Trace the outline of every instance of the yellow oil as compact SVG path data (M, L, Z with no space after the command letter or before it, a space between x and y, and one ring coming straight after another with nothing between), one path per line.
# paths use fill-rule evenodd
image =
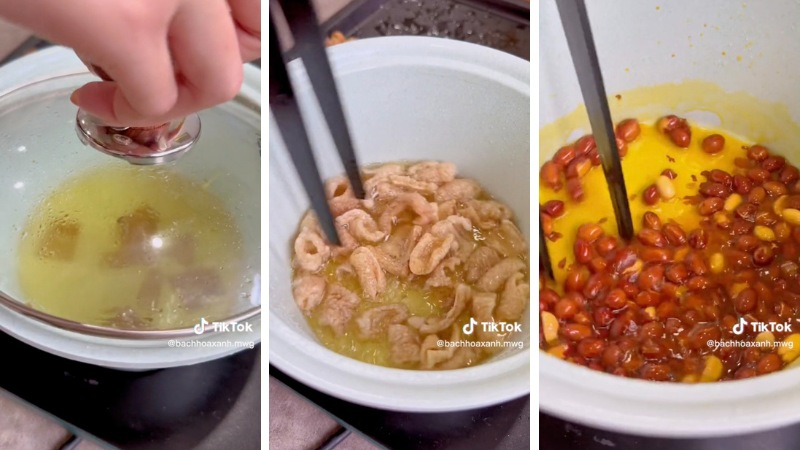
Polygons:
M237 226L222 201L202 186L166 168L139 168L131 166L113 166L93 169L65 181L37 205L29 216L19 243L19 282L24 301L41 311L82 323L140 329L164 329L194 325L202 316L210 321L223 318L229 314L239 294L244 265L242 239Z
M397 303L405 304L411 316L436 317L446 314L452 300L454 289L446 287L425 287L424 279L406 280L386 272L387 287L380 302L374 302L367 299L356 276L352 274L337 276L337 269L349 260L347 255L329 261L325 266L322 273L328 283L336 283L357 294L361 299L353 317L376 306ZM376 339L365 339L361 337L356 322L352 319L343 335L336 335L331 328L320 323L320 308L316 308L308 319L309 325L321 343L334 352L368 363L382 366L416 370L420 364L395 364L390 359L390 344L386 336ZM500 232L494 230L484 230L474 225L473 230L473 241L479 242ZM459 329L470 322L471 312L469 307L453 322ZM479 364L491 356L491 353L477 351L475 357L468 362L468 366ZM377 220L388 205L379 200L370 214ZM478 341L477 332L467 336L462 333L460 339L466 341ZM452 330L449 328L437 334L441 339L450 339ZM452 275L452 280L463 280L463 273L458 269ZM484 191L475 198L482 200L489 200L493 198ZM528 253L516 255L528 265ZM397 222L408 223L409 217L399 216ZM527 269L524 274L526 280L529 274ZM293 278L299 274L296 269L293 274Z
M629 145L627 154L622 161L624 176L629 196L633 198L630 203L635 229L640 229L644 212L653 211L665 222L672 220L682 225L683 229L694 229L701 219L694 206L684 202L684 197L697 195L699 184L707 180L701 172L713 169L720 169L731 173L735 166L734 159L746 157L746 151L741 147L752 145L731 134L692 126L692 142L687 149L678 148L667 137L651 125L641 124L641 135ZM568 268L574 261L573 247L577 230L581 224L591 221L595 222L606 219L602 226L607 234L618 235L616 223L606 182L601 168L596 167L583 178L585 197L580 203L572 201L565 189L555 192L540 182L540 204L555 199L565 201L565 215L554 220L554 230L564 236L555 242L548 241L548 247L554 266L555 277L559 284L563 283ZM648 206L642 200L642 192L658 178L662 171L669 168L678 174L674 181L676 196L670 201L659 201L656 205ZM707 154L701 149L702 138L715 133L725 136L725 146L723 151L714 155Z

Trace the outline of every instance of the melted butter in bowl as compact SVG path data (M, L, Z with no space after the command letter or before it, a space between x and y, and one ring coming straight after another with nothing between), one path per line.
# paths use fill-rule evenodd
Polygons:
M240 230L222 200L202 186L167 168L145 168L117 165L97 168L80 174L62 183L33 208L23 229L18 251L20 288L23 300L33 307L49 314L82 323L126 329L151 330L191 327L203 317L210 321L223 319L235 311L245 276L246 266Z

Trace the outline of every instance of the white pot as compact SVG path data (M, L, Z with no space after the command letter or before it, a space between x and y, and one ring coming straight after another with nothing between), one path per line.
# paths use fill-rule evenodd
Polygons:
M329 52L361 165L402 160L442 160L454 162L462 175L476 178L487 189L516 212L521 230L528 236L530 211L529 158L529 62L480 46L436 38L396 37L367 39L333 47ZM328 350L318 342L292 299L290 270L291 242L302 215L310 205L275 125L270 121L270 216L269 331L270 363L300 381L326 393L353 402L386 409L409 411L444 411L464 409L497 403L529 393L530 348L506 352L476 367L449 371L414 371L385 368L360 362ZM344 173L301 65L295 60L289 65L321 172L325 178ZM528 333L519 339L529 342Z
M795 94L800 78L800 35L797 30L800 6L794 1L668 1L617 0L613 2L586 2L615 121L631 116L651 121L668 112L689 117L692 122L708 126L718 126L761 143L797 162L796 143L800 133L800 98ZM800 370L791 370L746 380L697 385L647 382L608 375L556 359L540 352L540 410L557 416L596 427L628 433L676 437L732 435L773 428L800 422ZM540 2L540 165L568 140L591 129L583 111L569 115L583 102L554 0ZM677 82L672 86L652 87Z
M0 202L3 208L3 220L0 227L0 289L11 298L22 301L17 281L16 252L21 230L34 205L66 178L89 167L111 163L111 158L81 144L75 131L75 108L68 100L71 90L91 79L86 68L72 51L55 46L29 55L0 68L0 103L5 102L0 114ZM260 230L260 169L252 160L258 161L258 141L260 93L260 70L247 65L240 100L201 112L204 130L196 147L179 162L175 169L198 181L223 171L225 180L209 188L225 200L242 233L244 242L256 247L245 256L253 272L253 291L243 308L260 308L259 262ZM243 350L247 344L260 342L260 313L249 320L253 330L233 333L206 333L191 339L124 339L92 336L60 329L0 306L0 330L38 348L63 357L97 365L128 370L144 370L193 364L218 358ZM19 94L25 101L13 102L4 100ZM192 348L180 344L188 340L199 341Z

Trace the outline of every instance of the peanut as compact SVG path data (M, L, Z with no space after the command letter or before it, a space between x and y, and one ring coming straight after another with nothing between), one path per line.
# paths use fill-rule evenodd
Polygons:
M714 253L711 257L709 261L710 269L712 273L716 274L720 274L724 269L725 265L725 261L724 256L720 253Z
M717 225L724 229L728 228L732 222L730 217L722 212L721 211L714 213L713 217Z
M800 210L792 208L785 208L781 213L784 220L791 225L796 226L800 226Z
M562 345L558 345L554 346L547 350L547 353L558 358L563 359L564 359L565 355L565 352L569 345L565 344L560 344Z
M558 336L559 326L558 319L551 313L547 311L543 311L541 314L542 325L542 329L545 339L547 343L552 344L558 342Z
M582 156L576 158L570 162L566 169L566 174L567 178L582 178L588 173L592 166L591 161L587 158Z
M656 185L649 185L644 191L642 197L644 203L651 206L656 204L658 202L659 194L658 189Z
M671 179L664 175L660 175L656 182L656 187L661 198L665 200L669 200L675 197L676 191L675 187Z
M761 240L767 242L773 242L776 238L774 231L770 228L766 226L760 225L756 225L753 231L754 235Z
M773 211L780 216L785 208L785 204L788 197L787 195L781 195L781 196L777 198L775 202L773 204Z
M762 343L767 343L771 344L775 342L775 337L773 333L769 331L764 331L757 335L755 339L755 342Z
M698 380L698 376L695 374L688 374L683 377L681 381L685 383L696 383Z
M540 175L541 179L547 186L556 191L560 190L563 185L560 180L560 169L558 165L552 161L548 161L541 167L540 171Z
M730 287L729 292L729 294L732 298L736 297L740 293L747 288L748 288L748 284L746 283L735 283Z
M643 267L643 262L641 259L637 259L632 265L624 270L623 269L622 275L627 276L632 274L636 274L640 273Z
M702 373L700 377L700 382L710 382L719 380L722 374L723 369L723 365L720 359L717 356L711 355L706 358L705 366Z
M702 148L705 152L710 154L714 154L718 153L723 150L724 145L725 141L724 137L718 134L714 134L705 138L702 142Z
M784 346L779 347L777 352L782 358L785 363L790 363L799 358L800 356L800 333L795 333L790 335L784 339Z
M723 209L728 212L732 212L736 210L736 208L742 204L743 200L742 195L735 193L733 193L726 199L724 204Z
M621 122L617 127L616 131L616 135L620 138L622 138L625 142L629 143L635 140L640 134L640 127L638 121L635 119L626 119Z

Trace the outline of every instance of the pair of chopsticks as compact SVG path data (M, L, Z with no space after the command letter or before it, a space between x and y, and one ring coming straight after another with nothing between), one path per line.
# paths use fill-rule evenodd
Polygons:
M324 184L319 172L288 72L275 24L278 14L282 11L294 41L294 48L303 64L330 131L356 198L363 199L365 195L359 168L324 44L324 38L318 24L316 15L309 0L278 0L279 8L270 8L269 26L270 40L269 46L270 108L295 167L323 230L329 241L335 245L341 245L325 193Z
M601 158L605 176L609 189L620 236L622 239L629 240L633 237L634 230L628 197L623 175L620 157L617 150L616 140L602 76L586 8L585 0L557 0L557 6L581 89L591 126ZM540 269L544 270L553 279L553 268L542 227L540 225Z

